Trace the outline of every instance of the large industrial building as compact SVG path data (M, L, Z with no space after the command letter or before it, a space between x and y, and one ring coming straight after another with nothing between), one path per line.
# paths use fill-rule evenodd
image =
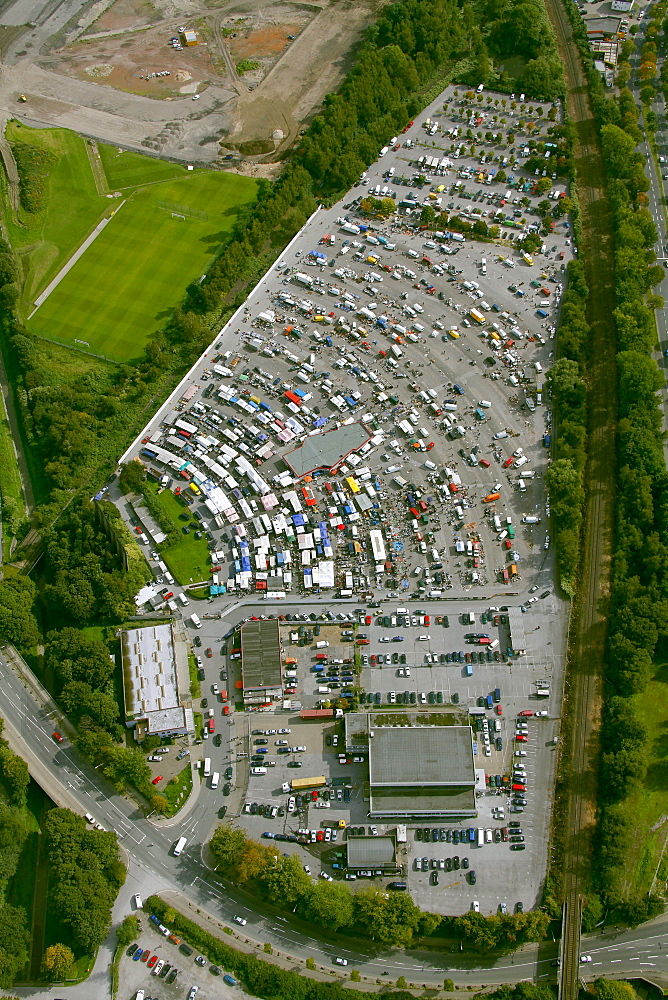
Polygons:
M343 425L335 430L308 436L302 445L284 456L284 460L296 477L301 478L318 470L332 471L338 468L346 458L370 440L371 435L365 426L360 422Z
M477 815L475 791L476 782L471 729L469 725L437 726L378 726L366 713L351 713L346 716L346 747L349 752L368 752L369 762L370 814L372 819L404 821L429 818L450 819L473 817Z
M126 727L134 729L136 740L141 743L146 736L176 736L194 732L194 719L190 699L187 639L175 624L166 623L125 630L121 633L121 650Z
M438 817L452 819L476 816L475 775L471 730L469 726L442 726L438 727L373 727L369 732L369 760L370 816L376 819L399 819Z
M282 663L279 624L278 619L247 621L241 626L241 666L244 703L248 705L264 704L279 700L282 696Z

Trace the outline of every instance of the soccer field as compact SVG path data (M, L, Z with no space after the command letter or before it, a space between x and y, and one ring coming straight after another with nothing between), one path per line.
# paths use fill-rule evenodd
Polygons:
M256 182L252 179L224 173L200 172L134 192L116 212L113 218L28 322L29 329L41 336L76 347L84 347L120 362L138 358L147 340L164 324L172 309L182 300L186 286L206 272L207 266L233 225L238 213L255 198Z

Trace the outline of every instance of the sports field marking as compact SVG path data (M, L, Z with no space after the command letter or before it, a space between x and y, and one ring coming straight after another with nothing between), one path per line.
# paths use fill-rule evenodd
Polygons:
M103 230L111 220L116 212L121 208L125 201L123 201L111 216L107 217L100 221L93 231L84 241L50 283L47 287L37 298L34 303L35 307L28 317L29 320L59 284Z

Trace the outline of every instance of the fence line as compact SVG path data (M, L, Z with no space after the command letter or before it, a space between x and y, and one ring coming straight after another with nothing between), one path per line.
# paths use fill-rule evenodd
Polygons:
M78 343L70 342L60 339L54 335L37 332L34 328L30 328L30 332L38 339L56 344L63 347L86 354L116 365L129 363L127 358L115 357L103 354L84 347Z
M208 213L204 211L198 210L188 206L170 202L157 200L158 207L171 212L203 221L208 221Z

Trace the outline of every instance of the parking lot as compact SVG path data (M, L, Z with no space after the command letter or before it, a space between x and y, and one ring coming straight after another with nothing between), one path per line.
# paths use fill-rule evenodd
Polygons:
M414 607L410 626L384 626L384 619L396 617L396 608L370 617L343 611L339 618L356 618L363 623L329 624L319 616L282 625L282 636L295 676L294 695L306 706L336 704L340 689L328 690L333 678L355 667L333 661L384 656L382 650L401 649L407 666L389 664L360 666L360 711L370 710L379 725L440 725L455 722L473 725L474 764L485 775L476 794L478 817L455 824L441 821L409 823L407 843L397 845L400 868L416 901L433 912L458 913L477 900L482 912L494 913L502 904L512 910L518 902L529 909L538 901L546 864L545 849L549 825L561 683L560 646L551 654L539 636L559 612L551 595L528 606L524 616L527 652L521 656L507 656L507 614L448 601L448 627ZM286 712L255 714L246 718L248 732L242 756L238 764L260 767L265 773L250 774L245 794L240 796L238 821L252 838L288 841L315 879L323 871L334 878L345 879L345 857L338 853L352 834L396 834L397 824L370 820L367 757L346 752L342 720L308 721ZM504 641L497 658L483 646L471 645L471 634ZM295 792L285 784L296 778L325 779L322 787ZM354 634L355 643L336 642L341 635ZM389 636L403 635L402 643L380 642ZM453 831L467 840L461 846L453 844ZM383 887L388 878L379 874L371 882ZM463 663L451 662L454 651L462 653ZM369 880L358 876L351 888L366 884ZM426 655L440 662L425 664ZM334 829L342 819L346 829ZM467 664L475 653L479 662ZM408 668L410 676L396 677ZM451 663L440 663L449 654Z
M516 239L540 228L538 181L550 183L557 202L566 189L543 168L536 180L528 145L549 140L551 105L527 107L490 94L467 98L451 87L368 171L348 202L317 214L224 330L188 386L159 413L153 429L133 450L169 482L193 520L181 530L208 539L215 581L229 593L245 593L259 585L270 594L321 593L326 588L395 590L424 597L532 579L544 564L549 544L549 502L542 483L552 416L542 381L549 368L565 263L572 254L567 218L554 219L555 229L533 255L525 255ZM363 421L371 437L357 453L345 456L331 476L312 478L305 493L283 460L312 434L341 426L344 421ZM496 245L474 242L448 230L425 238L416 216L430 204L498 232ZM327 527L327 537L314 537L306 551L296 545L278 512L316 514ZM398 208L386 222L365 222L359 206L384 181ZM374 527L384 535L385 559L374 558L368 532ZM246 532L259 539L275 533L281 547L250 546ZM323 558L334 563L334 581L319 564Z
M573 258L557 106L450 87L398 136L389 138L380 156L339 204L316 212L127 453L143 461L161 494L180 505L178 563L151 518L122 502L118 508L144 544L157 580L141 594L146 611L200 615L202 628L191 632L202 660L204 715L214 708L215 734L201 750L220 774L221 807L253 837L279 833L314 874L345 877L336 853L349 835L332 819L369 833L368 765L351 757L339 764L341 724L302 721L298 709L358 703L387 722L473 716L475 764L487 777L478 789L475 844L455 845L437 821L437 841L416 840L414 823L398 852L411 892L425 909L459 913L475 899L483 912L536 904L543 879L561 691L567 606L555 593L545 473L550 461L551 417L548 376L567 262ZM245 616L283 613L284 706L242 716L232 697L242 679L229 631ZM527 805L518 817L524 841L510 841L512 776L523 764ZM290 809L285 784L300 776L326 779ZM510 655L509 619L522 607L523 653ZM184 554L192 544L199 577L183 575ZM229 726L219 717L220 690L228 691ZM528 719L526 733L514 723L520 711L549 712ZM453 863L467 856L477 882ZM546 705L536 699L541 684L550 690ZM189 588L191 607L181 607L183 587ZM478 729L480 711L487 716L487 731ZM356 624L330 621L346 613ZM192 606L195 592L209 598ZM498 688L501 701L486 702Z
M186 942L176 935L176 942L163 935L156 924L149 920L149 913L139 913L142 929L134 945L127 949L121 958L119 967L120 997L133 1000L137 990L145 990L145 1000L181 1000L194 985L198 987L197 1000L218 1000L239 995L241 987L224 982L225 970L211 964L206 956L191 948Z

